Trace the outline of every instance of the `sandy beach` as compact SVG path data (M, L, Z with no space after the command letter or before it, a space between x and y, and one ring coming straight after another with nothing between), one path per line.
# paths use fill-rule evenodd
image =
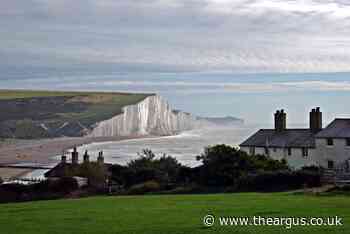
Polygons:
M10 140L4 141L0 143L0 165L9 164L26 163L49 164L56 161L52 157L62 154L63 151L73 148L74 146L78 146L95 142L118 141L129 139L142 138L141 136L130 136L126 137L112 137L90 138L86 137L74 138L66 138L68 137L51 139L33 140Z

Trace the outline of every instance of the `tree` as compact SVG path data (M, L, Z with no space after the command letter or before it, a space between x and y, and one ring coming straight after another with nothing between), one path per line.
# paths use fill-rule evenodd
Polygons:
M230 146L224 145L217 145L212 147L206 147L203 154L197 157L197 161L198 160L202 162L201 173L201 183L211 186L229 186L234 184L235 180L251 169L253 167L252 162L249 158L249 156L243 152L239 151L235 148Z
M196 158L204 164L201 167L201 183L211 186L232 186L241 177L253 172L260 171L269 171L287 169L286 163L261 155L251 156L246 153L228 145L218 145L210 147L206 147L203 154L202 154Z
M180 170L182 166L177 160L177 159L165 154L159 157L155 155L152 151L148 149L144 149L137 159L131 161L127 165L128 170L123 169L123 174L133 178L130 178L123 181L128 181L128 185L137 184L152 180L156 181L162 185L167 185L171 183L176 183L178 179Z

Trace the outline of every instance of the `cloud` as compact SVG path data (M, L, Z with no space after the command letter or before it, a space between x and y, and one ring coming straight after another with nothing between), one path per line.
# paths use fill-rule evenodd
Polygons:
M50 82L54 82L57 89L64 90L75 90L79 89L84 90L99 90L122 91L128 90L130 91L153 92L161 92L165 91L169 93L187 93L191 94L200 93L224 93L243 94L280 93L286 93L299 92L303 93L308 92L350 92L350 81L333 81L311 80L292 82L240 82L205 82L201 81L197 82L193 81L135 81L126 80L122 81L113 80L111 76L100 77L103 81L98 81L94 78L86 78L84 82L78 81L74 81L72 77L62 81L60 77L51 80ZM45 83L45 79L40 80L29 80L21 84L25 85L29 85L28 88L39 88L46 89L51 86L52 83ZM8 88L13 88L10 85Z
M73 64L87 65L94 64L115 64L116 69L133 71L142 70L149 65L156 70L228 71L237 72L329 72L350 70L350 6L346 1L316 0L297 0L293 1L277 0L125 0L121 1L109 0L78 0L74 1L62 0L29 0L24 2L20 0L5 0L0 10L0 56L11 58L4 62L10 65L16 63L31 65L66 66ZM126 64L125 69L121 68Z

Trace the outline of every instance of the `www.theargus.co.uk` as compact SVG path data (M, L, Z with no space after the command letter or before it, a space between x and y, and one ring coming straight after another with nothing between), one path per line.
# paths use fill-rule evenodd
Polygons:
M343 222L342 218L337 216L333 217L265 217L261 216L243 217L236 217L232 216L220 217L217 218L213 215L206 215L203 219L203 225L210 227L215 225L226 226L283 226L288 229L290 229L294 226L342 226Z

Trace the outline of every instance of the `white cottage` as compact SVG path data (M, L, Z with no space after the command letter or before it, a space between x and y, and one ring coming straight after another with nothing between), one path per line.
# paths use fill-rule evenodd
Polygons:
M287 117L284 110L277 111L274 115L275 119L275 129L261 129L241 144L240 145L241 150L251 154L260 154L267 155L274 159L285 159L291 167L297 169L306 166L316 165L326 168L332 168L347 165L350 158L350 119L336 119L328 126L322 130L322 113L319 107L314 109L310 113L310 127L306 129L287 129L286 122Z

